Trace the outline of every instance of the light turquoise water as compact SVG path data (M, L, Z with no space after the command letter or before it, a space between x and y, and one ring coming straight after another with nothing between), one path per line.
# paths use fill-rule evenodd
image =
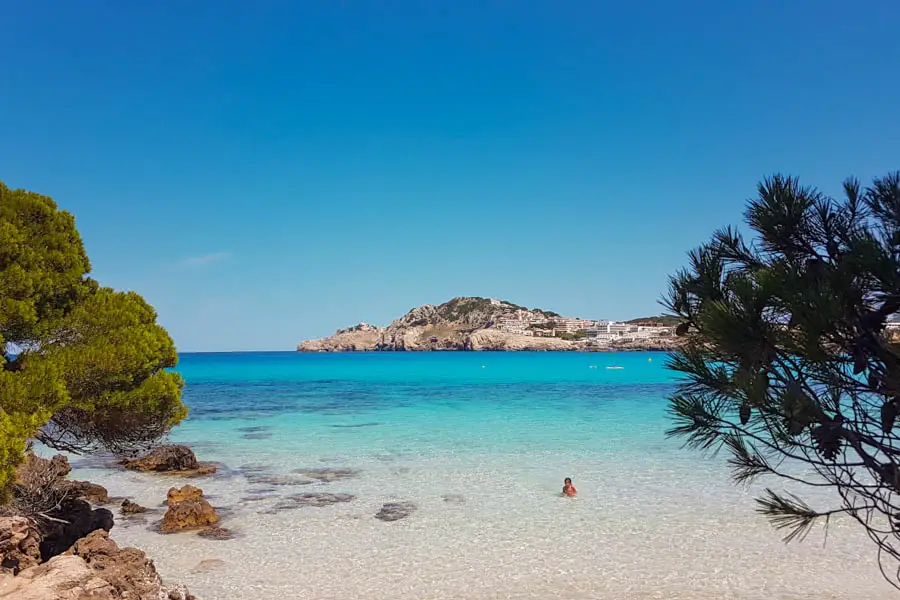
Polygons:
M666 439L666 399L674 380L661 353L421 353L332 354L259 353L255 354L188 354L180 360L191 417L173 433L172 440L192 444L200 458L225 464L217 477L197 482L225 513L225 525L240 535L231 542L213 542L191 535L159 536L148 523L120 521L115 538L148 550L166 577L186 582L206 599L281 598L641 598L841 599L894 597L876 572L874 552L849 523L836 522L823 549L821 536L787 548L768 524L753 512L752 492L732 486L722 460L707 459ZM130 496L148 506L157 506L176 480L98 468L95 461L81 461L75 474L105 484L113 495ZM354 501L331 506L277 510L287 496L308 492L353 493ZM418 510L402 521L387 524L373 518L384 501L414 502ZM335 481L309 483L295 469L351 469L355 476ZM558 496L565 476L572 477L580 493L575 501ZM221 559L225 565L212 570L197 569L203 559Z

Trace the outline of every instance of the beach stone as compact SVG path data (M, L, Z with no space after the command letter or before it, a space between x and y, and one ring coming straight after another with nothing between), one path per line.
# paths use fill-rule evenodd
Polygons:
M374 518L387 522L391 522L403 519L409 516L418 509L414 503L406 501L385 503Z
M217 526L212 526L204 529L198 533L199 537L212 540L223 541L234 539L234 534L229 529Z
M466 500L464 496L460 494L445 494L441 496L445 503L458 504L462 504L466 502Z
M352 469L312 468L314 469L297 469L292 472L312 480L324 483L358 477L359 471Z
M53 514L54 518L60 520L49 523L44 530L40 546L42 559L45 561L68 550L76 541L87 536L96 530L110 531L114 525L114 518L112 513L104 508L93 509L87 501L81 499L67 500Z
M121 512L124 514L129 515L141 513L145 512L149 509L127 499L125 499L121 505Z
M141 458L135 459L126 459L119 463L127 469L145 472L158 472L190 476L199 476L212 474L216 472L216 465L209 463L200 463L191 449L183 445L164 445L156 448Z
M0 517L0 570L7 569L14 574L40 563L41 559L40 547L41 535L34 523L23 517L17 516L15 517Z
M218 559L206 559L199 562L192 570L196 573L207 573L221 568L226 565L225 561Z
M321 493L305 493L289 496L278 503L272 508L275 510L287 510L305 507L323 507L341 503L349 502L355 499L355 495L347 494Z

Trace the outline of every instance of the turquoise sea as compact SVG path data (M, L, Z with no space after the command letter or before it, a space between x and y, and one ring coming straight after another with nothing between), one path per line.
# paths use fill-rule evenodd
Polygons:
M435 599L553 598L642 599L873 599L894 597L892 588L880 580L874 550L849 522L833 522L825 547L819 531L800 544L783 545L779 533L754 511L753 490L731 485L724 457L706 458L667 439L666 397L675 382L660 353L472 353L275 354L271 353L184 354L178 368L187 381L184 398L191 410L189 419L172 433L172 441L191 444L200 459L223 464L216 476L190 482L203 488L237 538L215 542L189 534L163 536L152 530L168 488L184 481L111 469L103 457L76 459L74 476L100 482L114 495L131 498L155 510L145 519L118 518L115 539L148 551L167 580L184 582L205 600L306 598ZM415 509L404 519L388 523L374 518L383 503L406 502ZM305 506L295 495L307 493L348 494L354 499L323 506ZM559 494L564 477L572 477L580 495L574 500ZM824 503L829 497L805 495Z

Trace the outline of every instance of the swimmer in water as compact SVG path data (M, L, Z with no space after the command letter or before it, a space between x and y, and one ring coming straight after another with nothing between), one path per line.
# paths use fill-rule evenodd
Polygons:
M571 497L575 497L577 494L577 489L573 486L571 478L565 478L562 492L564 496Z

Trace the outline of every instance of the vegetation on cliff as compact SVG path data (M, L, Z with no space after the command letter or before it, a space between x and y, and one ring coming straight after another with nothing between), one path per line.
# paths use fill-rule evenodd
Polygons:
M729 451L735 481L745 483L762 476L780 478L799 491L805 486L833 489L834 504L812 507L799 496L768 489L759 500L759 511L787 533L787 540L803 538L815 523L843 515L859 524L877 546L883 570L898 588L897 562L900 558L900 434L896 423L900 408L900 346L885 332L889 317L900 311L900 173L892 173L863 189L855 179L846 181L842 200L831 199L792 178L777 176L762 182L746 211L746 223L756 236L750 243L733 229L719 230L710 241L690 254L690 267L672 278L668 307L686 322L678 329L688 342L674 353L669 366L685 377L670 401L675 427L670 431L696 449Z
M177 363L177 354L170 336L156 321L156 312L138 294L107 289L88 277L91 267L72 215L58 209L52 198L22 190L12 190L0 182L0 502L7 500L12 489L15 467L22 462L28 441L35 438L52 447L76 452L102 448L121 454L142 448L156 440L187 415L181 400L182 381L178 375L166 370Z

